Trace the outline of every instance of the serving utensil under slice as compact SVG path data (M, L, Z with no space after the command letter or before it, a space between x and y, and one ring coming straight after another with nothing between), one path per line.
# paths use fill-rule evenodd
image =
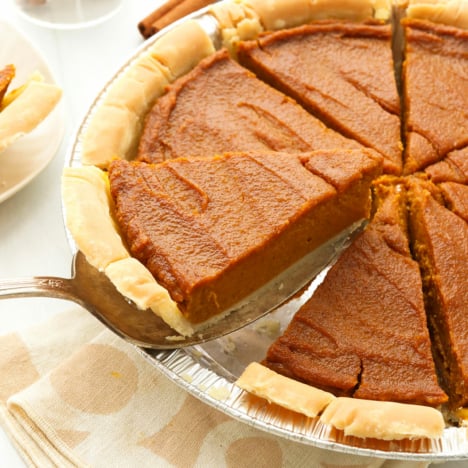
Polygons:
M89 264L83 254L79 251L74 257L71 278L47 277L36 277L20 279L8 279L0 280L0 299L24 297L50 297L74 301L86 309L110 329L125 340L143 348L160 349L174 349L198 344L218 338L241 328L264 316L286 302L315 278L325 268L333 263L361 229L364 223L358 222L315 250L234 307L222 318L210 324L191 336L180 336L151 310L140 310L133 303L119 293L107 276Z

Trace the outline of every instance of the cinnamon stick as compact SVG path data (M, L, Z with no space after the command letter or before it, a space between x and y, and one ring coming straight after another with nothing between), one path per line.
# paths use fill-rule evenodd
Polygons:
M168 0L158 8L152 12L146 17L138 23L138 28L143 37L147 38L154 34L152 27L153 23L161 18L178 4L185 0Z
M168 0L157 9L146 17L138 24L138 28L143 37L146 39L173 22L210 4L215 2L212 0Z

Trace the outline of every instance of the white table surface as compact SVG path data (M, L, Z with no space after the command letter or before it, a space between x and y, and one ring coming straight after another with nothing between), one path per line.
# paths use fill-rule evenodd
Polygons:
M31 39L44 55L64 92L63 101L66 119L64 140L56 156L43 172L28 185L12 197L0 204L0 278L47 275L66 277L70 275L71 254L62 221L60 190L60 178L68 146L74 131L96 94L124 61L143 41L137 29L137 22L162 2L158 0L124 0L122 7L118 13L103 23L81 30L53 30L40 27L32 24L16 13L11 0L1 0L0 18L8 21ZM68 303L60 300L39 298L7 300L0 301L0 334L44 319L68 307ZM25 465L5 434L0 428L0 467L19 468ZM436 466L446 468L468 467L468 461L444 463Z

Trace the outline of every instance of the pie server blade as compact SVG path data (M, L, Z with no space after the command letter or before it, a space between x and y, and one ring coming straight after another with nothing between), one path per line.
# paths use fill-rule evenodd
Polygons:
M223 317L190 336L180 336L152 311L137 309L136 305L119 293L107 276L89 264L82 252L77 252L74 258L71 278L47 277L38 277L0 280L0 299L23 297L52 297L74 301L86 309L115 333L127 341L142 348L159 349L173 349L195 345L218 338L235 331L266 315L284 304L305 287L336 260L363 228L367 221L359 221L326 243L319 247L229 310L223 313Z

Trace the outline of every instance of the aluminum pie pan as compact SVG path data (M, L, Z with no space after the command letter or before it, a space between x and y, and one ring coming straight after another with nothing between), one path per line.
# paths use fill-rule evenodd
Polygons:
M389 459L439 462L468 459L468 427L446 427L441 438L394 441L350 437L320 422L319 418L310 418L285 409L249 394L234 384L249 362L262 360L269 346L282 332L295 312L313 291L317 284L313 284L301 297L253 324L218 340L189 348L165 351L151 351L135 347L149 363L193 396L231 417L258 429L285 439L319 448L356 455ZM93 101L72 137L65 161L65 167L81 167L82 139L96 110L104 99L110 86L126 71L128 67L158 39L179 24L190 19L196 20L210 37L216 49L221 47L221 31L215 18L209 14L209 6L174 23L150 38L134 51L112 76ZM76 252L77 247L70 232L65 230L72 250ZM62 204L62 209L65 217L65 208Z

